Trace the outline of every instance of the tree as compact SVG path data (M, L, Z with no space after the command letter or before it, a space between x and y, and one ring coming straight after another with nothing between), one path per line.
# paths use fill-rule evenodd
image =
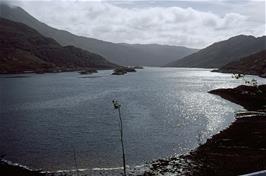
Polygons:
M234 74L233 73L232 78L238 79L242 78L242 79L245 83L246 84L256 87L258 87L258 83L257 80L253 79L252 80L248 80L246 79L244 74Z

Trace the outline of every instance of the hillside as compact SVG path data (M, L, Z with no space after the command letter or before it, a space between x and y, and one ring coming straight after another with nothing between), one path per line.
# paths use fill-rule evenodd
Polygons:
M116 65L109 62L99 55L91 53L87 51L71 46L62 46L52 39L43 36L35 30L21 23L17 23L6 19L0 18L0 73L19 73L25 71L51 71L57 69L68 69L91 68L99 68L103 69L108 68L114 68Z
M193 54L171 63L167 64L167 66L176 67L189 67L212 68L218 68L223 66L242 57L244 57L255 53L264 49L266 49L266 36L260 37L257 38L253 36L240 35L231 38L227 40L215 43Z
M110 61L122 65L133 65L156 66L162 66L168 63L191 54L198 50L182 47L177 46L155 45L141 45L119 44L108 42L86 37L78 36L66 31L56 29L49 26L39 21L29 14L26 11L19 7L10 7L4 4L0 4L0 16L7 19L14 21L23 23L35 29L43 35L54 39L64 46L68 45L72 45L101 55L106 58Z
M238 73L245 74L258 75L262 77L266 77L266 50L264 50L246 57L240 59L240 60L232 62L218 69L219 72L228 73Z

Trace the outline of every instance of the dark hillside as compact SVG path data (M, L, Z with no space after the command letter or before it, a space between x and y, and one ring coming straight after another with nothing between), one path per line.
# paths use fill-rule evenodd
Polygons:
M93 68L98 68L103 69L110 68L114 68L116 65L109 62L99 55L77 48L73 46L67 46L63 47L54 40L43 36L35 30L21 23L18 23L1 18L0 19L0 48L1 46L0 57L1 55L0 61L1 65L0 70L1 73L15 72L43 70L59 68L64 69Z

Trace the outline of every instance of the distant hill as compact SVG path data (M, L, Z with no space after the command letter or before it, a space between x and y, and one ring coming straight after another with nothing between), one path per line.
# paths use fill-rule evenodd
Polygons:
M0 16L14 21L23 23L37 30L43 35L54 39L64 46L68 45L72 45L101 55L106 58L110 61L122 65L133 65L156 66L162 66L186 56L199 50L178 46L156 45L151 44L143 45L117 44L113 43L85 37L75 35L63 30L59 30L51 27L39 21L33 17L20 7L10 7L4 4L0 4Z
M68 69L91 68L99 68L103 69L116 67L116 65L111 63L103 58L102 56L77 48L73 46L62 46L53 39L49 38L43 36L35 30L29 27L24 24L11 21L6 19L0 18L0 73L19 73L25 71L45 71L59 69Z
M142 65L157 66L163 66L167 63L170 63L167 61L174 61L183 57L191 54L198 51L198 49L192 49L180 46L161 45L157 44L121 44L121 45L129 47L132 49L136 50L140 53L143 53L145 58L146 56L148 57L144 60L139 62L143 62L144 64ZM142 57L139 58L143 58L143 55Z
M254 75L258 75L262 77L266 77L266 50L264 50L246 57L240 59L236 61L230 63L218 69L219 72L230 73L237 73Z
M260 37L257 38L253 36L240 35L231 38L227 40L215 43L197 52L174 62L167 64L167 66L176 67L188 67L211 68L218 68L223 66L242 57L244 57L255 53L264 49L266 49L266 36Z

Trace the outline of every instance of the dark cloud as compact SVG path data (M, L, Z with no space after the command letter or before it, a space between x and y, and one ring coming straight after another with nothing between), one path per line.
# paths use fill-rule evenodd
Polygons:
M119 1L104 2L96 1L64 1L21 1L16 2L37 18L51 26L62 29L66 29L73 33L86 36L114 42L133 43L154 43L176 45L182 45L190 47L202 48L216 41L228 38L235 35L242 34L249 34L257 36L265 34L265 15L261 18L261 14L265 13L265 9L261 7L262 2L245 1L241 3L231 3L228 1L216 1L216 4L212 1L188 1L182 0L182 6L178 6L179 1L168 2L158 1L151 2Z

